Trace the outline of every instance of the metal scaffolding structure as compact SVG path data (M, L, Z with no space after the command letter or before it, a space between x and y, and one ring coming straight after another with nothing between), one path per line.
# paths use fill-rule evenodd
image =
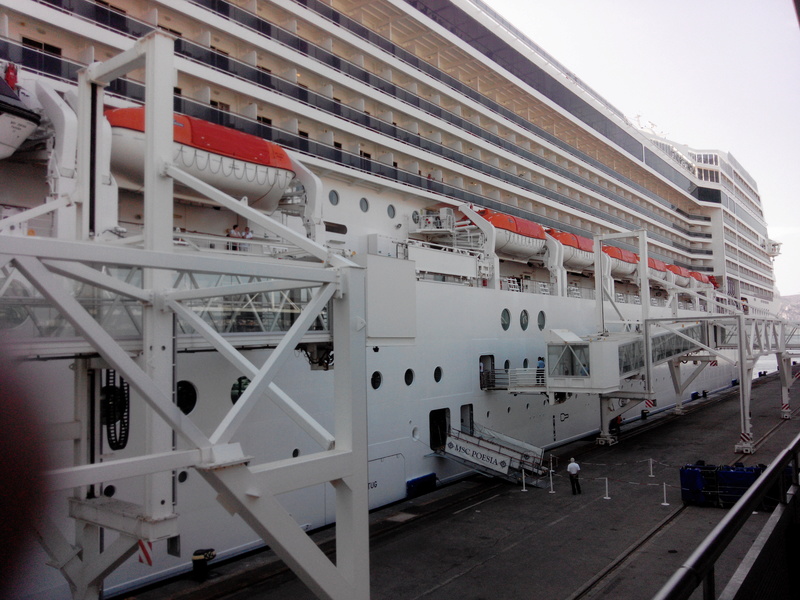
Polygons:
M75 355L74 428L70 428L74 450L73 465L45 474L49 491L62 490L75 526L74 543L48 515L35 524L42 546L69 583L75 600L96 600L102 592L103 579L137 550L138 541L151 542L179 536L178 521L171 501L173 469L194 468L217 493L220 505L240 516L320 598L366 600L369 596L366 373L365 282L363 269L241 202L195 179L172 164L173 38L156 30L131 49L103 63L92 63L80 76L78 98L77 183L73 192L44 205L59 212L59 240L0 236L0 267L21 277L80 335L99 360ZM146 137L143 235L138 244L105 244L97 233L102 209L101 187L109 185L94 161L108 151L101 136L104 86L126 72L145 68ZM173 179L199 192L211 201L247 219L311 257L305 261L234 257L176 251L173 241ZM176 323L189 327L251 381L209 436L175 404ZM254 364L198 311L196 302L223 296L279 292L301 288L311 290L311 297L262 365ZM89 361L94 360L122 375L132 391L132 401L147 404L147 420L137 444L144 449L138 456L92 463L87 457L87 409ZM333 431L328 431L303 408L303 400L289 397L274 381L275 375L326 309L335 348ZM317 453L256 465L233 438L255 406L272 401L321 447ZM325 556L276 498L281 493L329 482L336 493L336 563ZM74 292L86 284L142 310L141 349L133 352L106 330L96 316ZM146 482L141 506L87 493L94 484L139 476ZM208 281L194 274L218 275L216 282L242 278L248 283L176 288L182 278ZM142 269L140 286L112 274L127 269ZM116 540L102 547L102 530L117 532Z

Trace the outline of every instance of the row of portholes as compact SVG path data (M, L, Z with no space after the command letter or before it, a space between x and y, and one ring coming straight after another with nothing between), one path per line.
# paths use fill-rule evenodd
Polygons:
M187 415L193 411L197 403L197 389L190 381L182 380L177 383L176 392L176 402L180 410ZM249 377L241 376L234 383L231 388L231 402L235 404L247 388L250 383ZM374 371L370 380L372 388L377 390L381 385L383 381L383 375L378 371ZM412 385L415 379L415 372L409 368L404 372L404 380L407 386ZM434 381L438 383L442 380L443 374L443 369L438 365L433 371L433 375Z
M383 381L383 374L379 371L374 371L370 379L371 387L376 390L379 389ZM411 386L415 379L415 372L409 368L404 372L404 381L407 386ZM443 375L442 367L436 366L433 372L434 381L437 383L441 382Z
M329 193L329 201L334 206L338 205L340 200L339 193L335 190L331 190ZM362 197L359 202L359 206L362 212L367 213L370 207L369 201L366 197ZM389 204L387 207L387 214L390 219L394 219L396 215L396 210L393 204Z
M509 309L504 308L501 313L501 325L504 330L509 330L511 323L511 313ZM527 310L523 309L520 314L519 320L520 326L523 331L527 330L529 323L529 314ZM546 316L543 310L538 312L537 319L537 326L540 331L544 329L546 322Z

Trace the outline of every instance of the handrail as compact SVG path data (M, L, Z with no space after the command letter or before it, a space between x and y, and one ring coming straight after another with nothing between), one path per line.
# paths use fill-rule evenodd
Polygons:
M714 567L716 562L739 531L758 507L772 486L777 483L780 490L779 502L786 505L788 489L783 485L783 475L785 468L791 464L796 465L792 470L792 488L798 487L798 453L800 449L800 434L778 456L709 534L651 600L687 600L701 583L704 583L703 600L714 600Z

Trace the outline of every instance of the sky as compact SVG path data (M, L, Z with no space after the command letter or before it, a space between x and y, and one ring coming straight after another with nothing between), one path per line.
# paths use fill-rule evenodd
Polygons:
M800 294L800 28L792 0L486 0L487 4L633 121L652 122L655 133L694 148L729 151L757 182L771 239L782 242L782 255L775 259L777 286L782 295Z

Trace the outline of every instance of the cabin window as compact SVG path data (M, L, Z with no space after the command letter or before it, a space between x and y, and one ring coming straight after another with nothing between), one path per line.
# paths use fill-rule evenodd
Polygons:
M369 208L369 202L367 198L363 197L360 200L359 205L362 212L368 212Z
M540 331L544 329L546 322L546 316L543 310L538 313L537 320L537 325Z
M329 200L332 205L338 205L339 201L339 195L337 191L333 190L332 189L329 193Z
M270 126L272 125L272 119L267 117L262 116L258 116L257 119L258 122L265 125Z
M420 217L419 212L415 210L415 211L412 212L412 220L415 224L419 224Z
M503 330L508 330L510 326L511 318L510 311L506 308L504 308L501 313L501 325Z
M430 439L430 447L433 451L444 447L450 430L450 410L446 408L431 410L429 417Z
M195 407L197 402L197 391L195 386L190 382L185 380L177 381L176 390L176 402L179 408L185 415L189 415Z
M527 330L529 323L529 314L527 310L522 310L520 314L520 324L521 328L523 331Z
M526 357L523 361L523 368L527 369L529 365L529 359L527 358Z
M409 368L405 371L404 378L406 385L409 386L413 383L415 376L415 374L413 370Z
M387 213L390 219L391 219L395 218L396 214L396 212L395 207L391 204L389 204L387 208Z
M441 381L443 375L443 371L441 367L437 366L434 370L434 379L437 383Z
M334 233L343 235L347 233L347 227L342 224L327 222L328 221L324 222L326 232Z

